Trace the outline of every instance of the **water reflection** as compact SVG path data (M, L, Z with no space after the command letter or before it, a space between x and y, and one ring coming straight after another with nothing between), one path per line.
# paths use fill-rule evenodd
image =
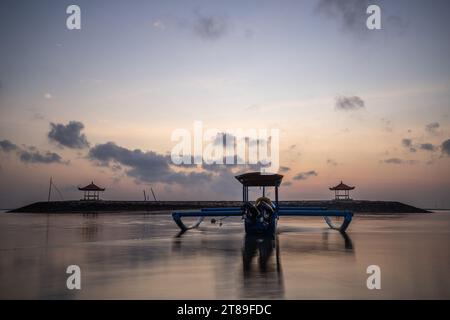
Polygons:
M269 237L245 235L243 237L240 229L219 232L213 229L206 230L192 230L186 233L178 233L173 237L171 249L173 259L183 260L187 268L193 258L200 264L213 266L214 280L214 287L221 297L226 296L237 297L245 299L282 299L286 297L285 277L283 273L282 262L283 257L290 259L294 257L296 262L308 261L312 255L319 257L353 256L354 252L353 242L349 235L331 230L325 230L319 234L307 232L284 232L274 237ZM297 273L314 272L314 270L304 269L293 271Z
M169 215L106 214L28 215L17 214L0 216L0 298L88 298L157 298L283 299L308 298L446 298L450 296L448 275L449 265L450 214L397 218L394 223L389 219L374 217L360 219L352 227L351 236L320 227L314 219L292 220L286 219L280 229L280 233L273 239L244 236L240 220L231 220L220 228L208 225L189 231L179 237L174 237L178 230ZM391 286L376 295L365 287L367 265L375 263L383 265L386 281ZM66 267L72 264L78 264L83 270L83 290L75 292L66 290Z
M83 219L83 223L81 227L81 239L85 241L93 241L97 240L98 234L99 232L98 215L97 213L83 213L82 215Z
M244 238L242 250L242 285L240 295L243 298L255 298L278 299L284 298L285 293L283 272L281 260L280 240L278 234L275 238L271 237L262 237L246 235ZM294 244L286 243L284 250L286 255L294 253L297 259L300 259L307 254L325 252L341 252L344 248L344 254L354 254L354 250L353 243L349 235L345 233L339 233L332 231L333 234L341 236L344 241L343 246L330 239L330 233L328 230L322 233L322 241L313 245L299 241Z
M347 233L343 232L338 232L342 237L344 241L344 248L348 251L349 251L353 252L354 248L353 243L350 237ZM325 232L323 232L323 242L324 244L328 244L329 236L330 232L328 230ZM334 232L333 230L332 232Z
M283 277L280 259L279 241L278 237L262 237L245 235L242 251L243 277L241 293L242 298L254 298L264 296L264 298L283 298L284 294L284 286Z

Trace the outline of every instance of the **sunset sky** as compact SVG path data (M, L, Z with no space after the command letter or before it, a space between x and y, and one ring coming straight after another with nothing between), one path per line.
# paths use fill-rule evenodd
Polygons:
M219 166L191 168L176 167L170 162L171 134L177 128L193 129L194 121L202 121L205 127L224 131L241 128L280 129L280 160L285 183L280 190L281 200L328 199L333 197L328 188L342 181L356 187L353 199L394 200L425 207L450 207L450 59L449 22L450 2L445 0L420 1L416 0L376 1L357 0L251 1L210 0L206 1L7 1L0 1L0 208L10 208L46 199L50 175L65 200L82 197L76 187L92 182L107 188L102 199L143 200L142 190L152 187L160 200L239 200L239 183L232 177L242 168ZM368 30L365 25L367 4L378 4L382 11L382 30ZM66 9L72 3L81 7L81 30L67 30ZM61 197L56 192L51 198L57 201Z

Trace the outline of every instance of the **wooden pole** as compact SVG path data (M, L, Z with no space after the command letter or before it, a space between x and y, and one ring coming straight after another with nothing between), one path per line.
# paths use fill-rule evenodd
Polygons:
M276 186L275 189L275 199L277 210L279 209L279 197L278 190L278 186Z
M50 177L49 187L48 196L48 202L50 202L51 195L52 181L52 177Z
M154 201L158 201L157 200L154 193L153 189L151 187L152 196L153 194Z

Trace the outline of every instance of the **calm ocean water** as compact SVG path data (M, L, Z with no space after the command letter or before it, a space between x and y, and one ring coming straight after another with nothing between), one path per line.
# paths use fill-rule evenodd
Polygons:
M321 218L280 218L278 235L275 241L245 237L240 219L226 219L221 227L205 221L198 230L191 230L180 236L168 212L156 215L131 213L127 214L0 214L0 298L51 299L192 299L239 298L314 299L417 299L450 299L450 212L414 215L356 216L346 237L335 231L327 229ZM81 269L81 290L67 290L66 285L66 267L77 264ZM377 264L381 269L381 290L368 290L366 286L366 267Z

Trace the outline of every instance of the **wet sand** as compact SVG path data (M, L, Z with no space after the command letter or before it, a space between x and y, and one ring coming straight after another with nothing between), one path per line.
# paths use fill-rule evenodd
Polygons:
M281 217L279 223L279 233L275 241L245 237L241 220L234 218L225 219L222 227L205 221L198 230L191 230L177 237L178 231L168 212L158 215L134 212L106 214L38 214L0 213L0 299L191 299L242 298L259 299L264 298L287 299L450 299L450 211L429 214L369 216L356 216L349 229L347 237L328 229L321 218L301 218ZM366 267L374 264L381 266L381 290L368 290L366 286ZM81 267L81 290L67 290L66 285L66 267L73 264Z

